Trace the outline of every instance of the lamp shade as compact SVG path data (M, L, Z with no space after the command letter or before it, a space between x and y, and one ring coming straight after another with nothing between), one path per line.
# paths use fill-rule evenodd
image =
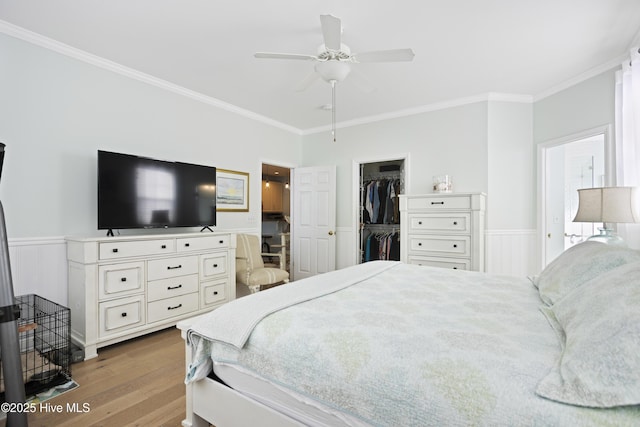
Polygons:
M601 187L599 188L579 189L579 202L578 211L573 221L578 222L626 223L640 222L640 211L637 188L633 187Z

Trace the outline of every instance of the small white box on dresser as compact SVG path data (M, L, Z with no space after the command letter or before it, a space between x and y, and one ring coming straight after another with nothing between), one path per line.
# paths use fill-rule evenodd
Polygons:
M71 330L72 340L85 349L85 359L96 357L98 348L139 336L175 325L179 320L207 312L235 298L235 260L236 236L232 233L216 232L167 235L124 236L95 238L66 237L67 244L69 305L71 309Z
M401 261L412 264L424 265L447 268L484 271L485 266L484 245L486 197L485 193L434 193L419 195L400 195L401 235Z

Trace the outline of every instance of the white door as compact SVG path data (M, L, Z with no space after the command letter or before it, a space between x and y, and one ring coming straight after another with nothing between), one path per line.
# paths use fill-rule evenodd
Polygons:
M578 189L585 188L599 187L605 185L605 139L603 134L592 137L575 140L546 149L545 204L546 208L545 219L546 228L545 233L545 260L547 264L568 248L583 241L591 235L596 234L596 228L599 224L572 222L578 208Z
M292 243L293 266L292 271L293 279L297 280L318 274L335 270L336 237L335 232L336 210L336 171L335 166L316 167L294 168L293 173L293 203L292 222L293 226Z

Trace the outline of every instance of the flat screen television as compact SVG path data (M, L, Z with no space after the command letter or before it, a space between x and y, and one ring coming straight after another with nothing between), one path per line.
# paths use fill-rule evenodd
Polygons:
M216 225L216 167L160 160L132 155L98 150L98 229L108 229L110 233L115 229L186 227L208 227Z

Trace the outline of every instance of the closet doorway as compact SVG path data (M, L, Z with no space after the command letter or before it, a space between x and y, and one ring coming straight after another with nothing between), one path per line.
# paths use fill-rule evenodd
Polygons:
M377 260L400 260L400 247L399 240L400 234L399 195L408 193L408 154L383 158L360 160L353 160L354 228L354 264Z
M261 220L262 252L275 254L270 260L264 259L267 263L271 262L280 268L290 271L291 249L290 238L291 220L291 168L269 163L262 163L261 198Z

